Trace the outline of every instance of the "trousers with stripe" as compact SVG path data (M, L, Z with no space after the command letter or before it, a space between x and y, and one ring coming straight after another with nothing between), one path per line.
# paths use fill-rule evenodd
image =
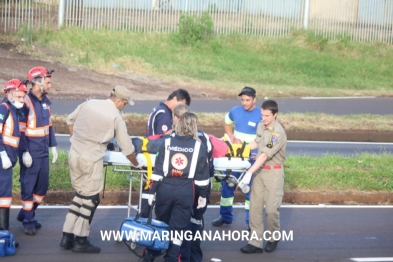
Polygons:
M201 247L201 240L197 238L194 240L197 232L199 232L201 236L203 235L204 221L203 216L207 209L207 205L204 208L197 209L198 204L199 192L198 188L196 186L195 191L195 195L192 213L192 217L187 230L190 231L193 237L191 241L184 239L181 248L181 262L201 262L203 258L203 253ZM210 196L211 189L211 185L208 186L207 201L208 205Z
M23 221L24 228L31 228L35 227L36 220L35 217L35 211L39 205L42 201L47 192L48 187L49 183L49 156L45 157L33 158L33 162L31 167L27 168L23 163L20 156L20 182L21 186L22 208L18 214L18 218Z
M12 197L12 176L13 172L12 168L9 168L5 170L4 170L1 165L0 170L0 208L9 208L11 207Z
M71 145L70 152L68 156L68 160L70 171L71 183L76 192L76 194L72 201L63 226L63 232L73 234L80 237L85 237L89 236L90 230L90 225L96 209L99 204L99 193L103 188L103 158L95 162L83 159L83 155L78 154Z
M227 222L232 222L234 219L233 210L234 192L236 188L237 187L229 187L225 181L221 181L221 189L220 210L220 214L222 219ZM249 224L249 211L250 201L251 189L250 192L246 194L245 195L245 222L248 227ZM238 172L233 172L232 175L236 177L238 179L242 173ZM252 160L249 160L252 166L255 161L253 160ZM257 150L252 150L251 153L257 153ZM252 180L251 180L250 184L250 188L251 188Z
M188 227L191 219L194 195L194 188L193 181L188 179L163 179L156 193L156 202L155 213L157 219L166 223L169 225L171 231L176 231L180 234L181 231L185 231ZM168 249L164 257L165 262L177 262L181 256L180 249L182 243L182 239L172 239ZM155 255L161 253L154 250L147 249L150 254Z

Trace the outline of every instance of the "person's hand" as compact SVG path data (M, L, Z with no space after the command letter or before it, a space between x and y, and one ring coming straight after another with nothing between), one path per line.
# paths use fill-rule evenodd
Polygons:
M12 165L12 164L6 152L7 151L1 151L0 153L2 164L3 169L7 169L11 167Z
M145 156L144 158L143 154L137 154L136 159L138 162L138 166L135 167L137 168L141 168L145 166L146 166L145 160Z
M203 208L205 207L207 202L206 198L199 196L198 200L198 204L197 209Z
M242 141L240 139L234 138L233 142L231 143L234 144L242 144Z
M53 155L52 162L53 163L55 163L58 157L58 155L56 147L51 147L52 155Z
M149 194L148 199L148 203L151 207L153 205L153 201L154 202L156 197L155 194Z
M241 180L239 184L240 189L241 188L245 185L248 185L250 182L252 177L252 173L246 172L242 179Z
M32 163L32 158L29 152L24 152L22 156L22 161L24 165L28 168L31 167Z

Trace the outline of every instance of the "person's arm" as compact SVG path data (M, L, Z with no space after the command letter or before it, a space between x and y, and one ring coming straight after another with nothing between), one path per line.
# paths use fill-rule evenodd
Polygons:
M55 134L54 128L52 124L51 115L51 110L50 106L48 106L49 116L49 147L56 147L58 145Z
M78 106L72 113L68 115L66 119L66 123L68 127L68 130L71 137L73 134L73 126L81 109L88 101L87 101Z
M155 194L164 176L164 170L163 172L164 167L165 149L165 143L166 142L162 143L157 154L155 162L155 167L153 171L153 173L151 177L151 187L149 193L150 194ZM167 138L170 139L172 138Z
M153 126L154 130L154 134L170 134L173 132L169 131L172 129L172 119L165 113L158 113L155 118L155 126Z
M227 134L230 139L230 142L233 143L235 139L234 134L234 127L233 129L234 122L232 118L232 116L231 111L227 113L224 118L224 123L223 125L225 134Z
M8 117L9 111L7 107L5 105L1 104L0 105L0 128L1 126L0 131L0 151L5 151L5 148L3 140L3 130L5 122Z
M131 163L135 166L137 166L135 167L139 166L139 162L137 161L135 153L133 151L133 153L126 156Z
M210 176L208 158L207 151L206 147L202 144L201 144L199 153L198 158L197 167L196 167L194 180L195 186L199 188L199 193L201 197L206 198L207 194L207 191L210 180Z
M141 165L139 163L136 158L135 149L129 136L126 125L123 119L120 115L115 120L114 124L115 130L115 137L116 141L121 149L122 149L122 153L128 158L133 165L137 167Z
M70 138L73 134L73 125L68 125L68 129L70 136Z

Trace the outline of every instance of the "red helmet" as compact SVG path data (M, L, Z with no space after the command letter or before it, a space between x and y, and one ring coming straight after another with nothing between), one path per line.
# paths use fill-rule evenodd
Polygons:
M36 77L46 78L44 77L51 77L51 74L55 71L53 70L49 70L43 67L34 67L29 70L27 77L29 81L33 81Z
M8 81L4 87L4 93L8 92L9 90L16 89L16 91L20 91L27 92L27 88L26 85L28 81L29 80L24 80L22 81L18 79L13 79L9 81Z

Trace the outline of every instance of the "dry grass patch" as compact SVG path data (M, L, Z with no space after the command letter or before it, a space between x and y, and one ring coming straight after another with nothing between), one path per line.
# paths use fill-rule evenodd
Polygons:
M376 115L347 115L341 116L322 114L308 113L304 114L296 113L292 113L288 114L279 114L278 119L283 126L288 131L339 131L378 131L389 132L393 131L393 115L384 116ZM204 127L222 127L225 113L197 113L199 121L199 126ZM124 119L127 125L138 126L144 126L148 117L148 114L125 114ZM65 124L66 115L52 115L52 123Z

